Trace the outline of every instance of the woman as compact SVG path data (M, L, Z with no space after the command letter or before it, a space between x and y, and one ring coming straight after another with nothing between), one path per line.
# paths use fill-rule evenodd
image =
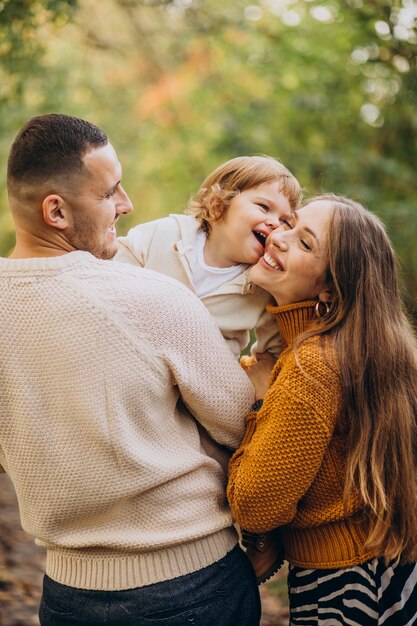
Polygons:
M264 533L280 526L289 570L290 624L381 624L398 626L417 623L417 346L401 304L395 257L386 234L379 220L359 205L343 197L325 195L314 198L269 236L264 255L251 270L251 280L270 292L280 306L269 308L276 316L286 348L274 367L268 392L247 419L247 430L241 446L231 459L228 498L237 522L251 533ZM255 384L259 400L266 390L266 368L262 359L248 371Z

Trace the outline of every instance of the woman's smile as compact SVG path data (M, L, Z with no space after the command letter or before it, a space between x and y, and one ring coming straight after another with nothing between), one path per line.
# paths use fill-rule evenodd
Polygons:
M325 251L329 221L332 211L332 206L330 202L322 201L315 201L294 212L291 218L283 220L281 225L268 235L265 252L259 261L250 269L250 279L257 285L262 287L273 295L279 305L292 303L310 299L318 299L320 293L326 289L326 268Z
M282 263L277 259L272 257L269 251L266 251L263 257L264 262L270 267L275 270L281 271L285 271Z

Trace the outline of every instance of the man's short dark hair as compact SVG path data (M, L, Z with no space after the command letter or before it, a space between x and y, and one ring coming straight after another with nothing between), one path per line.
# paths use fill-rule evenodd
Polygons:
M8 161L8 187L21 183L26 184L41 184L52 179L68 177L76 173L82 173L84 169L83 158L90 149L102 147L108 143L108 137L103 131L88 121L62 114L47 114L31 118L20 131L16 137L11 148Z

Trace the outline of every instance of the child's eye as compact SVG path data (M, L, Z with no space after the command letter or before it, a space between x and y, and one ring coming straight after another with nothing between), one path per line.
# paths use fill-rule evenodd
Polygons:
M258 203L258 206L263 210L267 212L271 211L270 210L270 209L267 205L260 203Z
M306 240L300 239L300 242L304 249L310 251L312 250L312 248L308 242Z

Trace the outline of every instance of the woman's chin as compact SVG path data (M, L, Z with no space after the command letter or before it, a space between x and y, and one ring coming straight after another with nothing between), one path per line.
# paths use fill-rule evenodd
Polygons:
M249 274L249 278L251 282L269 292L275 297L274 292L275 291L272 282L270 273L265 271L265 268L261 265L262 259L250 269Z
M249 277L250 281L257 285L262 286L260 284L265 278L264 274L262 270L262 257L250 268L249 273Z

